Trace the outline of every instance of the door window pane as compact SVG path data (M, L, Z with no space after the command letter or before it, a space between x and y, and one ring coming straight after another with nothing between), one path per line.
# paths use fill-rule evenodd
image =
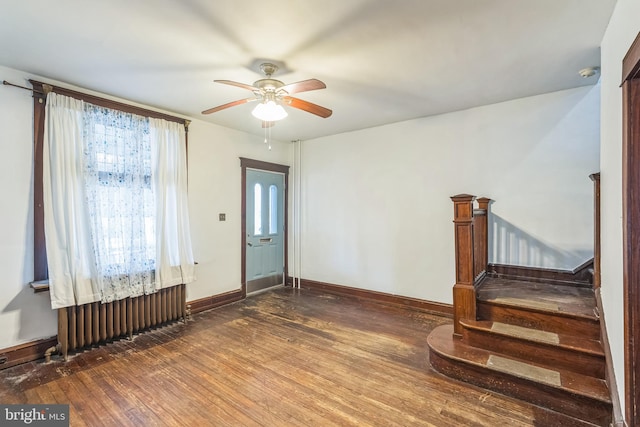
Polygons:
M277 227L278 219L278 210L277 189L277 185L270 185L269 190L269 234L277 234L278 232Z
M262 184L256 183L254 187L254 235L263 235L262 226Z

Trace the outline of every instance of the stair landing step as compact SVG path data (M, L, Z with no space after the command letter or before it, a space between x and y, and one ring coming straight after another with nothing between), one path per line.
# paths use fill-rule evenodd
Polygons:
M560 369L550 369L541 367L531 363L525 362L494 352L467 345L461 340L453 338L453 325L444 325L436 328L429 336L428 341L430 349L445 358L456 361L462 364L467 364L493 371L511 375L520 379L540 383L575 396L580 396L604 404L611 404L610 394L606 384L603 380Z
M478 290L478 300L483 302L507 305L548 312L558 313L593 318L598 318L594 311L596 307L593 289L574 286L558 285L536 282L532 282L522 279L511 279L487 277Z
M498 334L503 336L525 340L588 354L593 356L604 357L604 352L599 341L588 339L581 337L540 330L501 322L486 320L475 321L471 320L462 320L461 323L467 328L482 332Z
M598 321L599 317L594 309L588 309L581 307L578 311L574 306L568 307L564 305L551 302L512 297L495 297L497 298L479 299L480 303L523 309L529 311L559 316L586 319L594 321Z

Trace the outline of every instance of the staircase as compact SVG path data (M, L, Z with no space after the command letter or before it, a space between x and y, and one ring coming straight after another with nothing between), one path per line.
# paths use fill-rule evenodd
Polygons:
M431 365L437 371L447 376L532 403L541 409L535 413L536 422L541 425L584 426L609 426L612 420L612 406L611 395L605 379L606 366L605 355L601 342L601 331L593 287L585 278L586 267L576 274L570 275L555 271L482 265L487 236L473 231L474 227L487 229L478 222L486 221L488 202L482 211L456 206L456 284L454 288L454 324L437 327L428 337ZM462 195L453 197L455 203L473 203L472 196ZM469 218L460 218L457 213L470 213Z

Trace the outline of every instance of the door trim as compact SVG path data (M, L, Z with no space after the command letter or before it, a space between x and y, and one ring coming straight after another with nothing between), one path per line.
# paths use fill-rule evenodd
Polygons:
M631 196L640 193L640 32L623 59L622 91L623 103L622 107L623 125L622 133L623 141L622 165L623 231L623 283L624 313L625 417L628 425L640 425L640 419L640 330L640 253L640 246L637 241L640 236L640 198Z
M247 245L246 234L247 227L246 220L246 207L247 203L246 184L247 179L246 176L247 168L270 172L282 173L284 176L284 240L284 266L283 281L288 275L288 184L289 166L240 157L241 173L241 286L242 298L246 298L246 249Z

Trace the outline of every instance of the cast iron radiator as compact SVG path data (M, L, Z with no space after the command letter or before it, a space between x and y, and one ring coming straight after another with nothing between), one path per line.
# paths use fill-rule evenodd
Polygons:
M130 298L103 304L98 302L77 306L66 307L58 310L58 334L59 350L66 362L69 352L124 337L132 338L134 334L153 327L158 326L186 318L186 287L183 283L172 287L162 289L153 294Z

